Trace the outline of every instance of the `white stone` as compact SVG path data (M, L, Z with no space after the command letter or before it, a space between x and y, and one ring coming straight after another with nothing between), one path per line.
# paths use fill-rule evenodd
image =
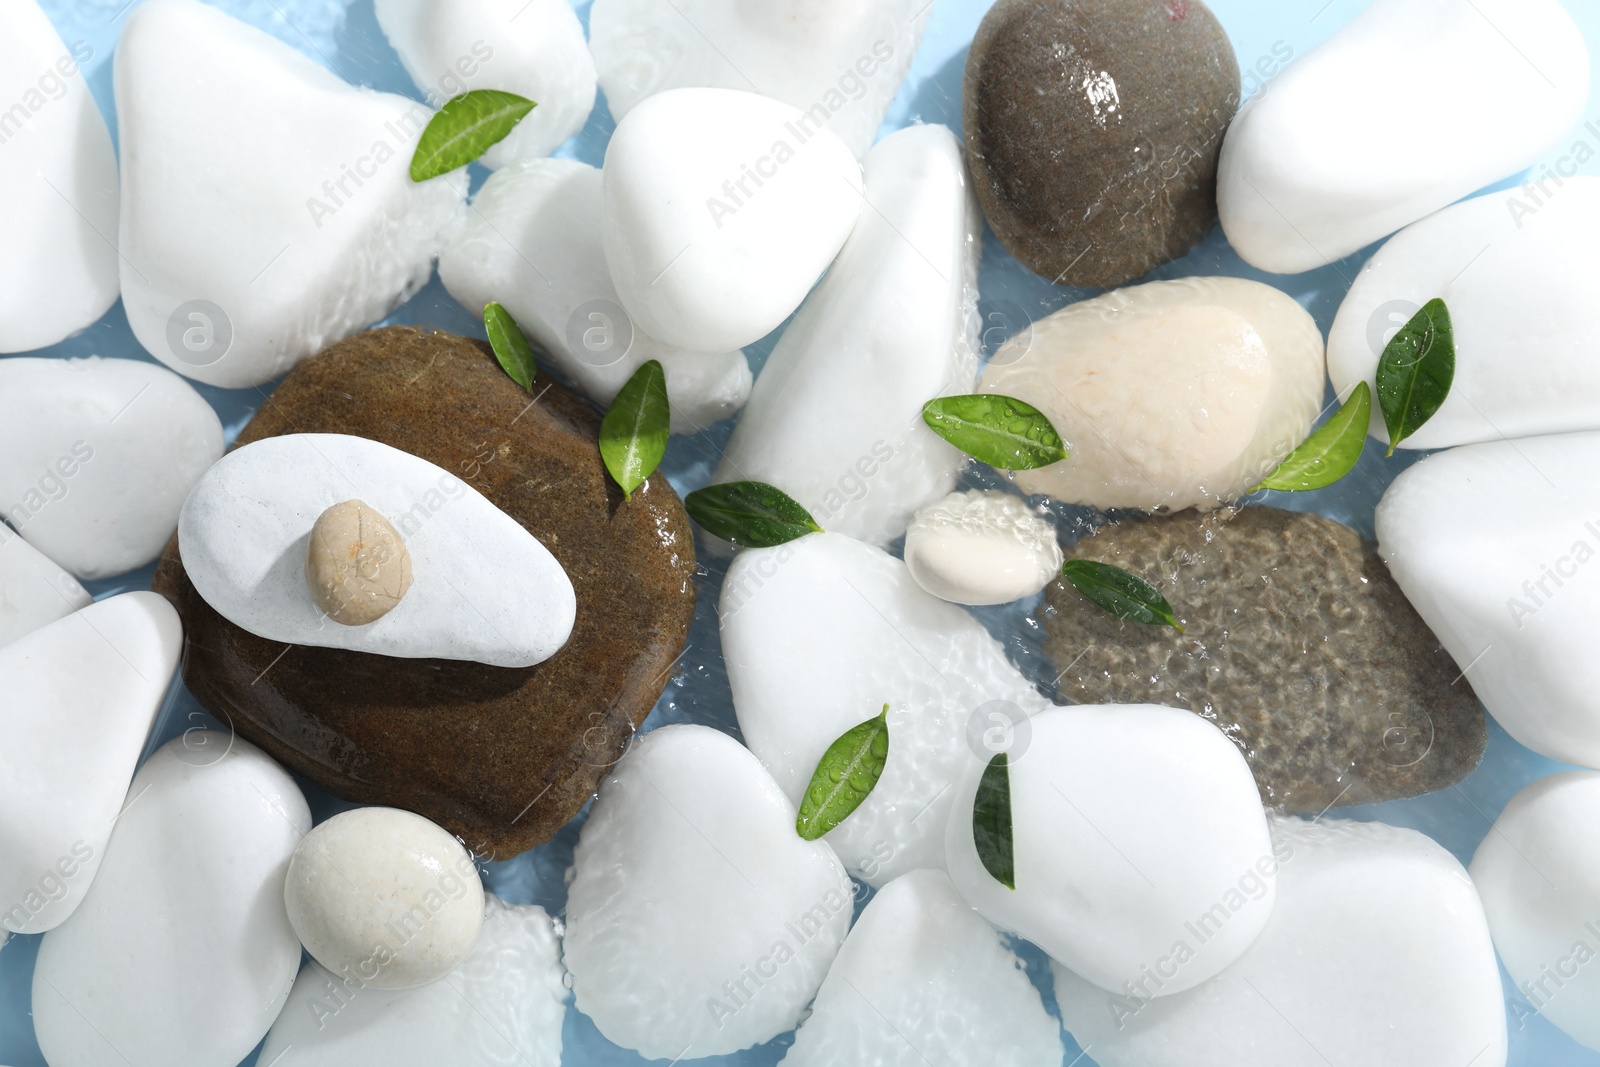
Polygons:
M1010 395L1034 405L1048 416L1069 449L1069 460L1015 475L1017 484L1029 493L1046 493L1059 500L1105 508L1215 509L1244 495L1305 439L1321 409L1326 377L1323 338L1312 317L1289 296L1270 286L1239 278L1193 277L1137 285L1069 306L1041 320L999 350L983 375L980 391Z
M142 345L179 374L232 389L259 385L285 374L304 358L381 319L428 281L440 230L459 210L467 189L464 172L416 185L408 175L415 144L432 113L417 102L348 85L288 45L197 0L151 0L133 9L123 27L114 64L122 159L121 268L123 297L130 325Z
M619 120L647 97L667 89L698 86L754 91L813 113L860 156L866 154L911 63L931 9L925 0L825 0L808 3L786 0L756 4L734 0L597 0L590 12L592 47L611 111Z
M1009 774L1014 850L1014 891L986 871L974 846L972 810L984 761L969 757L969 770L954 793L947 843L950 876L964 897L991 921L1032 941L1057 961L1102 989L1119 991L1153 971L1167 979L1155 993L1165 996L1195 987L1236 961L1261 932L1273 910L1275 879L1264 867L1273 854L1267 821L1250 769L1235 744L1212 724L1187 710L1132 704L1056 708L1032 718L1028 744L1013 746Z
M35 0L11 0L0 8L0 98L5 109L0 126L0 201L7 205L6 223L0 230L0 354L51 346L97 321L116 301L119 287L117 250L118 190L117 164L107 127L91 94L81 65L94 59L94 49L81 40L69 48Z
M1532 1009L1589 1048L1600 1050L1600 967L1593 962L1600 953L1600 778L1600 773L1584 771L1553 775L1532 783L1512 798L1478 848L1469 870L1481 898L1495 946L1516 986L1525 994Z
M313 961L303 969L284 1008L268 1035L257 1062L274 1067L441 1067L559 1067L566 996L556 927L541 907L508 905L491 895L486 897L482 932L470 956L443 980L411 991L385 991L363 984L359 975L335 975Z
M796 309L841 248L862 211L861 166L837 135L806 121L800 110L752 93L696 88L661 92L633 110L619 124L606 150L603 187L603 241L606 258L623 306L636 326L663 342L694 351L730 351L766 337Z
M815 1004L782 1062L790 1067L827 1067L847 1063L870 1063L890 1067L915 1067L928 1062L921 1049L952 1067L1039 1067L1063 1062L1059 1023L1045 1012L1039 994L1018 960L990 924L961 899L945 873L921 869L900 877L878 892L851 931L820 990Z
M151 592L130 592L92 605L0 649L0 732L6 739L5 773L0 774L0 836L7 844L0 857L0 922L11 932L36 934L58 927L78 908L95 877L151 726L165 696L182 650L182 628L176 612L165 599Z
M107 578L155 561L176 528L179 511L191 487L223 453L223 430L215 411L187 382L165 369L144 361L93 358L69 360L27 357L0 360L0 515L52 561L82 579Z
M647 1058L688 1059L731 1053L795 1028L844 939L853 911L852 887L843 866L826 843L803 841L795 831L796 810L747 749L725 734L699 725L672 725L645 734L604 781L576 849L568 895L565 957L578 1005L606 1038Z
M395 808L366 807L340 813L314 828L298 845L290 861L284 892L287 914L302 944L316 961L335 974L354 974L374 990L407 990L435 982L454 970L474 947L483 921L483 889L473 858L453 836L421 816Z
M1229 129L1220 156L1217 196L1223 229L1235 250L1252 266L1279 273L1297 273L1335 262L1491 183L1527 167L1553 147L1582 119L1590 84L1589 58L1582 34L1558 0L1376 0L1345 27L1283 71L1243 107Z
M495 173L479 191L440 259L439 275L454 299L476 313L492 300L503 304L530 338L585 395L607 406L640 365L652 358L663 363L674 432L694 433L737 412L750 396L752 375L743 351L693 352L669 346L635 328L622 309L601 242L602 178L600 170L570 159L546 159L512 165Z
M1239 962L1194 990L1153 999L1135 989L1116 996L1086 983L1059 965L1053 966L1056 995L1066 1027L1103 1067L1326 1067L1330 1064L1404 1064L1419 1067L1504 1067L1507 1054L1506 1018L1499 976L1478 896L1459 862L1423 834L1378 823L1273 818L1279 894L1268 926Z
M1600 370L1592 356L1600 349L1600 321L1594 314L1594 294L1600 290L1600 266L1592 252L1591 237L1600 231L1600 178L1569 179L1535 210L1527 193L1499 192L1457 204L1408 227L1387 242L1364 267L1341 306L1329 337L1328 368L1340 396L1362 379L1372 383L1386 342L1428 301L1442 297L1450 311L1458 357L1449 396L1434 416L1400 445L1405 448L1425 449L1600 427ZM1382 442L1389 441L1381 410L1374 404L1371 433Z
M596 98L596 71L580 22L568 0L374 0L377 22L429 105L436 108L452 97L477 88L513 92L534 101L537 106L501 141L480 157L484 165L495 169L515 161L546 156L584 126Z
M194 730L159 748L135 777L94 884L71 920L44 936L33 973L32 1012L38 1044L51 1067L102 1067L110 1063L160 1064L166 1067L216 1067L241 1061L264 1036L286 1001L299 966L300 947L283 907L282 886L290 853L311 825L305 800L289 775L248 742L219 732Z
M927 428L920 415L924 404L937 396L971 393L976 375L978 339L977 278L983 223L971 192L960 144L945 126L917 126L890 135L866 159L867 209L833 267L785 330L766 365L715 475L715 481L756 480L776 485L807 507L823 527L883 545L902 535L916 510L952 491L966 457Z
M465 660L506 667L528 667L551 657L569 638L576 615L575 591L562 566L536 538L471 486L430 462L378 442L346 435L296 434L267 438L235 450L209 470L185 503L179 523L179 551L191 583L212 608L251 634L285 643L349 649L396 657ZM412 559L413 585L393 610L371 624L347 627L326 618L313 599L304 574L310 531L323 510L355 496L383 515L401 535Z
M975 752L987 756L1027 734L1026 717L1052 706L1006 659L1004 649L971 614L922 590L902 562L882 551L839 534L815 534L780 547L740 552L724 581L719 609L723 652L742 736L794 804L799 803L824 752L846 730L875 716L888 703L889 754L884 774L862 805L826 836L854 875L877 886L913 869L945 867L945 829L957 783Z
M917 512L906 534L903 557L912 576L922 588L936 596L955 603L978 606L1010 603L1038 594L1060 573L1064 559L1053 524L1015 495L991 491L957 492Z
M1600 687L1600 666L1587 637L1600 605L1600 433L1588 432L1464 446L1428 457L1396 478L1377 507L1375 524L1381 554L1401 589L1458 664L1489 712L1519 742L1545 755L1570 763L1600 768L1600 709L1593 696Z
M75 579L6 527L0 524L0 648L89 604L93 599Z

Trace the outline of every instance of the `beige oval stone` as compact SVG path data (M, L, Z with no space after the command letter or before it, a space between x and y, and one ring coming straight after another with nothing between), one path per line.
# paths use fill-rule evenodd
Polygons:
M1323 339L1312 317L1291 298L1270 286L1243 279L1214 277L1154 282L1119 290L1058 310L997 352L978 391L1014 396L1036 406L1048 416L1068 446L1069 460L1016 475L1016 483L1028 493L1045 493L1061 501L1105 508L1169 509L1216 508L1243 496L1307 435L1320 410L1326 376Z
M357 627L377 621L395 608L413 583L411 557L397 529L380 513L360 500L350 500L331 506L319 516L311 532L306 567L307 582L315 602L334 622Z

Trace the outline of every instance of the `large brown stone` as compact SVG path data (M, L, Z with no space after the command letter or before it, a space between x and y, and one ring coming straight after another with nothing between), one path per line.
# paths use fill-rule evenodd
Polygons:
M1471 686L1396 585L1372 545L1344 525L1319 516L1263 507L1203 514L1189 512L1116 523L1079 542L1073 556L1121 566L1158 586L1186 630L1129 623L1107 614L1061 580L1050 587L1044 626L1047 652L1059 669L1058 698L1077 703L1147 702L1189 708L1222 728L1245 752L1265 801L1299 813L1414 796L1453 785L1475 769L1487 744L1484 714Z
M599 415L583 399L545 378L530 397L503 373L485 344L452 335L398 327L368 332L335 345L297 368L270 397L239 438L241 444L287 433L343 433L374 439L424 458L461 477L540 539L566 569L577 594L577 618L570 640L554 657L529 669L506 669L465 662L398 659L342 650L288 645L255 637L222 618L197 594L184 572L174 540L160 563L153 588L175 602L185 625L184 679L201 704L282 762L332 793L360 802L403 807L435 820L480 853L505 858L542 842L577 813L663 690L672 664L684 646L694 607L694 550L688 516L664 477L652 477L627 503L604 469L597 445Z
M976 194L999 241L1026 267L1062 285L1116 288L1187 252L1216 222L1216 168L1223 138L1240 102L1240 75L1234 52L1222 27L1201 0L998 0L983 19L971 48L965 73L964 129Z

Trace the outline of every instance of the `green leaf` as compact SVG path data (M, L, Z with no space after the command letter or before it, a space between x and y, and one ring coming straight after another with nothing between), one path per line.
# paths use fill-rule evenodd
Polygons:
M838 825L861 805L875 787L885 768L889 747L887 716L889 705L885 704L879 716L853 727L831 744L819 762L805 793L798 814L796 828L800 837L809 841L818 839Z
M805 508L778 489L760 482L743 481L713 485L691 493L684 501L690 516L710 534L743 547L774 547L822 530Z
M1323 488L1340 480L1355 466L1362 453L1367 439L1371 416L1371 389L1363 380L1332 418L1289 454L1275 470L1255 488L1289 491L1303 491Z
M600 426L599 447L604 463L627 497L657 470L666 450L670 433L670 416L665 375L661 363L655 359L643 363L618 393Z
M1435 414L1449 394L1455 370L1455 348L1451 316L1443 300L1435 298L1425 305L1396 335L1386 347L1379 362L1376 379L1378 400L1390 438L1387 455L1391 456L1402 441L1413 434Z
M492 146L504 139L521 120L536 106L534 102L515 94L497 90L474 90L450 98L433 117L423 132L415 151L410 170L412 180L419 183L447 173L475 161Z
M530 391L537 372L534 353L521 328L507 310L497 302L490 302L484 309L484 324L492 348L498 362L510 377L524 389Z
M1143 624L1171 626L1181 633L1184 629L1177 621L1168 602L1158 590L1140 577L1113 565L1082 559L1066 561L1063 567L1063 577L1091 602L1119 618Z
M1043 413L1025 402L1002 395L977 394L937 398L927 403L923 411L924 421L939 435L972 457L1002 470L1032 470L1064 460L1068 454L1058 433Z
M1015 890L1014 851L1008 753L1002 752L995 755L987 765L980 780L972 811L972 825L974 842L980 861L991 876L1011 890Z

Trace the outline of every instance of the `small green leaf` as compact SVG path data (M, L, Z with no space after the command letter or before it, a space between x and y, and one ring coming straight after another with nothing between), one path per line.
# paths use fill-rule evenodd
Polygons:
M525 390L531 391L533 381L537 374L535 355L521 328L507 310L497 302L490 302L484 309L484 324L492 348L497 360L508 375Z
M820 838L854 812L873 790L884 771L889 749L887 718L889 705L885 704L879 716L853 727L831 744L819 762L805 793L798 814L796 828L800 837L808 841Z
M520 121L536 106L534 102L515 94L497 90L474 90L450 98L433 117L423 132L415 151L410 170L412 180L419 183L455 170L476 160L491 147L505 138Z
M1376 378L1378 400L1390 438L1387 455L1392 456L1399 444L1418 430L1436 413L1449 394L1455 370L1455 350L1452 319L1443 299L1434 299L1427 303L1396 335L1386 347L1379 362Z
M1340 480L1354 467L1361 455L1367 439L1371 416L1371 389L1363 380L1332 418L1292 451L1272 473L1255 488L1288 491L1303 491L1323 488Z
M666 450L670 432L670 414L664 369L659 361L651 360L643 363L618 393L600 426L599 447L604 463L627 497L657 470Z
M684 501L690 516L709 533L739 546L760 548L777 546L821 530L807 510L780 490L760 482L744 481L713 485L691 493Z
M1140 577L1113 565L1082 559L1066 561L1063 567L1063 577L1091 602L1116 617L1143 624L1171 626L1181 633L1184 629L1177 621L1168 602L1158 590Z
M977 394L937 398L927 403L923 411L924 421L939 435L972 457L1002 470L1032 470L1064 460L1068 455L1060 436L1043 413L1025 402L1002 395Z
M974 842L980 861L991 876L1011 890L1015 890L1014 851L1008 753L1002 752L995 755L987 765L980 780L972 811L972 825Z

